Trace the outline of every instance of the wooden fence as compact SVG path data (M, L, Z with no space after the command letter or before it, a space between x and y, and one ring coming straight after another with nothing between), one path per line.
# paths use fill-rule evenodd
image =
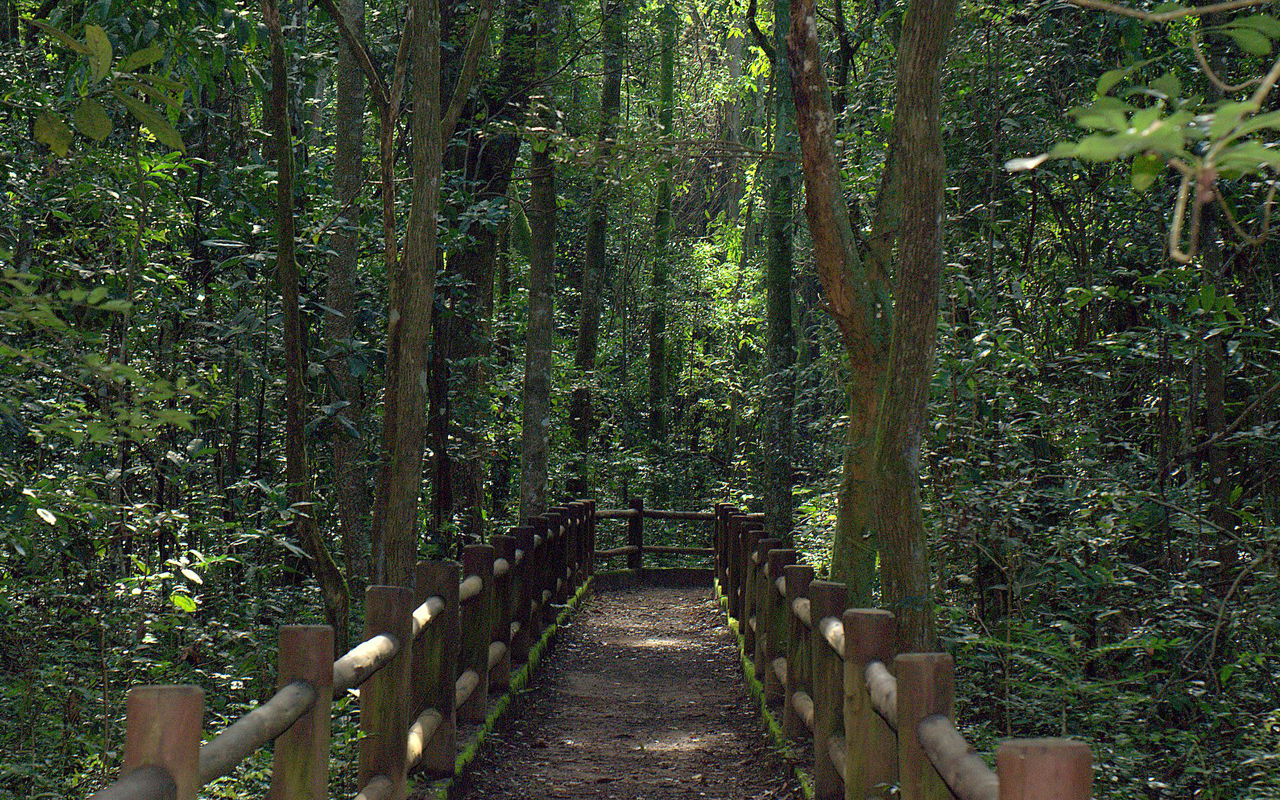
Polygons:
M849 608L844 584L814 579L813 567L799 564L796 552L765 536L758 519L721 504L715 510L714 546L717 578L742 635L746 652L768 698L783 704L783 734L796 740L812 739L814 756L813 780L817 800L885 798L896 783L901 800L1088 800L1092 790L1092 760L1086 744L1066 739L1026 739L1003 742L996 755L997 771L990 770L954 725L954 673L951 655L943 653L895 653L895 617L886 610Z
M596 552L595 557L605 559L627 556L627 569L641 569L645 553L703 556L710 559L717 552L711 547L685 547L645 544L644 519L662 520L715 522L718 518L716 512L699 512L646 509L641 499L632 499L628 508L612 509L596 509L595 514L596 519L621 519L627 522L627 545ZM757 522L763 520L763 515L749 514L746 518Z
M491 693L508 687L513 662L522 662L553 616L553 607L565 603L594 570L594 501L581 501L554 508L486 544L466 547L462 563L420 562L413 587L373 586L367 590L364 641L333 662L333 630L328 626L286 626L279 631L278 693L202 745L203 690L194 686L144 686L132 688L127 697L127 733L120 780L93 796L93 800L194 800L200 787L231 772L254 751L275 741L269 799L319 800L328 796L331 702L334 694L359 687L360 729L358 800L400 800L405 797L409 773L453 774L458 723L484 723Z

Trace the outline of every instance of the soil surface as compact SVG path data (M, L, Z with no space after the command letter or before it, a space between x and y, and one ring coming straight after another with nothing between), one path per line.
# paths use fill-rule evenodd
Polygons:
M771 748L756 706L746 692L735 642L707 590L644 588L596 593L558 634L555 649L535 678L533 688L521 697L463 778L459 796L471 800L570 798L630 800L672 800L679 798L718 800L797 800L803 796L786 763Z

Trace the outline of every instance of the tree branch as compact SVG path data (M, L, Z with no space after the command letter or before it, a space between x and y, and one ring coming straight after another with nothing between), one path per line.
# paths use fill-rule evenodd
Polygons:
M1273 3L1278 0L1230 0L1210 5L1178 9L1170 11L1155 13L1144 11L1104 0L1065 0L1070 4L1081 8L1104 11L1153 23L1162 23L1190 16L1200 16Z
M1259 396L1229 425L1223 430L1209 439L1174 456L1169 465L1165 465L1166 470L1171 464L1192 458L1220 442L1240 429L1252 413L1268 401L1274 395L1280 391L1280 382L1277 382Z
M494 12L494 0L483 0L479 9L464 56L463 67L447 108L441 119L442 142L447 143L454 133L463 107L476 77L480 55L488 36Z
M386 84L381 75L374 66L368 52L351 27L349 22L333 0L317 0L329 14L339 29L340 35L347 47L351 50L375 93L375 99L381 111L385 112L391 102Z
M746 16L749 28L752 33L757 45L766 55L771 65L775 62L775 57L774 50L761 30L756 22L757 6L757 0L749 0L749 4Z

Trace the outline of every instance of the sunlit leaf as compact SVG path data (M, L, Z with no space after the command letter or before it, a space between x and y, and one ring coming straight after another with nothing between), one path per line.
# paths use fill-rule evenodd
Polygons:
M113 53L109 37L102 27L95 25L87 25L85 31L85 35L91 71L94 81L100 81L109 74L111 66Z
M136 119L153 134L158 141L172 149L185 153L185 145L181 137L165 118L145 103L122 92L116 91L115 95L125 105Z
M1140 191L1148 190L1164 170L1164 161L1160 156L1152 154L1144 154L1135 158L1132 165L1131 183L1134 188Z
M47 509L43 508L37 508L36 513L42 520L51 525L56 524L57 519L54 513Z
M170 595L170 600L178 609L187 613L194 613L197 609L196 603L191 597L183 593L175 592Z
M43 112L37 118L34 128L34 135L36 140L46 145L58 156L65 157L68 153L74 138L73 132L62 119L52 112Z
M83 43L77 40L69 34L62 30L41 20L31 18L28 22L46 34L58 40L68 47L75 51L86 55L90 52L88 47Z
M157 43L124 57L117 65L117 70L123 72L131 72L160 60L165 54L164 48Z

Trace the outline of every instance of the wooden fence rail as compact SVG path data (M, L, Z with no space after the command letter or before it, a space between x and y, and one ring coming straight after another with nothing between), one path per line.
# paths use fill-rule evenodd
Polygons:
M996 753L997 770L991 770L957 730L954 721L954 664L946 653L895 653L895 617L886 610L848 608L847 590L842 584L814 579L813 568L795 563L797 553L764 536L759 519L725 504L717 505L714 535L715 571L731 616L737 620L747 654L768 698L783 703L783 734L798 741L812 739L815 795L818 800L886 798L895 784L902 800L1088 800L1092 791L1092 759L1087 745L1069 739L1029 739L1004 742Z
M513 661L523 661L553 615L553 606L563 604L594 571L595 503L587 499L556 507L488 543L467 546L462 563L419 562L413 587L372 586L367 590L364 640L334 662L332 629L328 626L284 626L279 635L278 692L201 746L203 691L194 686L139 686L127 696L127 730L120 780L92 796L92 800L193 800L201 786L228 774L259 748L275 741L269 799L316 800L327 797L333 694L359 688L361 740L357 799L403 800L410 773L453 774L458 722L484 722L491 693L508 688Z

